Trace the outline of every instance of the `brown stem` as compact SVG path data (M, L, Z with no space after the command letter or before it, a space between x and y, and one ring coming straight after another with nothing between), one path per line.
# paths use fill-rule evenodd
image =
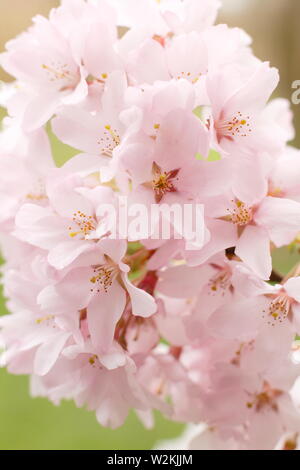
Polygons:
M278 283L281 283L283 279L283 276L282 276L277 272L273 269L270 279L270 281Z

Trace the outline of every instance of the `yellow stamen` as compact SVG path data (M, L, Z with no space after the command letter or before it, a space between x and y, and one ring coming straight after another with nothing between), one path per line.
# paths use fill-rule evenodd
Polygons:
M217 135L219 142L223 137L231 139L235 137L245 137L249 135L252 131L250 123L250 116L244 117L240 111L234 116L230 119L220 119L220 121L215 123L216 133L217 131Z
M81 212L82 211L77 211L73 216L73 223L80 229L77 231L73 231L71 225L69 228L69 232L70 230L69 236L72 238L77 237L75 236L80 235L85 238L86 237L92 232L96 229L96 223L95 219L91 216L88 216Z
M247 206L244 202L236 200L238 201L235 201L235 207L233 210L227 209L230 213L230 218L231 222L235 224L235 225L242 226L248 225L252 220L253 216L253 209L249 206Z
M47 316L38 318L35 322L37 323L35 324L40 324L47 321L51 320L55 317L53 315L49 315Z
M119 267L111 260L108 257L106 264L100 265L94 267L94 276L89 279L91 283L98 286L97 292L100 292L101 288L107 293L113 282L119 274ZM90 290L94 293L94 288Z
M282 323L288 316L290 312L291 302L291 301L288 296L284 293L283 293L279 295L273 300L272 300L269 306L267 314L269 319L269 324L273 326L277 323ZM262 312L265 314L265 310Z
M118 133L117 129L112 129L111 125L105 125L104 127L105 129L104 136L99 139L98 143L99 145L103 145L105 146L101 149L101 153L105 156L112 158L114 149L120 145L121 141L120 135Z

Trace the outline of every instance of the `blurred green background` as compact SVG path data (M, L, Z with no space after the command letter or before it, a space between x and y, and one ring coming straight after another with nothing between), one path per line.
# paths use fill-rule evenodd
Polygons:
M122 429L112 431L101 427L96 420L94 414L82 409L78 409L71 403L64 403L57 408L44 399L31 399L28 392L28 378L8 375L5 370L0 369L0 449L72 449L76 450L85 449L150 449L160 440L178 436L183 431L183 425L169 422L155 413L155 428L149 431L145 429L132 412ZM224 0L224 7L218 22L226 22L233 26L243 27L254 37L254 52L264 60L270 60L272 64L280 69L282 80L278 91L279 95L290 99L292 82L300 78L300 29L297 22L300 17L300 0ZM20 32L30 24L31 17L36 13L47 14L51 7L58 5L58 0L0 0L0 51L2 51L6 41ZM283 274L287 273L300 258L297 252L284 249L274 253L274 263L277 271ZM65 148L52 136L51 140L56 161L61 164L73 155L72 150ZM296 129L300 130L300 106L293 106ZM4 302L0 294L0 314L6 313ZM0 71L0 80L11 80L5 73ZM300 145L300 131L294 143Z

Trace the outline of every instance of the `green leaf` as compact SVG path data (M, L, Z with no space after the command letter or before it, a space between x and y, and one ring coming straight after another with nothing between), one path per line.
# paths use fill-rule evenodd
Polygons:
M215 150L211 149L207 158L205 158L199 153L196 154L196 159L198 160L207 161L211 162L220 160L221 159L221 155Z

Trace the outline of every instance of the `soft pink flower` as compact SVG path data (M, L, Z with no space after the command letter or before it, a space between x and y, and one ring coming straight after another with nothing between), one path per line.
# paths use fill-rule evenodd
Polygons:
M109 73L121 68L121 63L113 47L117 35L113 15L109 7L103 4L101 8L85 2L76 0L76 4L67 1L58 9L52 11L49 20L41 16L35 16L33 25L28 31L7 44L7 51L1 55L1 64L5 70L16 78L21 84L21 89L12 100L20 103L23 125L27 130L32 130L44 124L57 110L62 105L76 104L84 100L88 93L88 79L89 74L104 84Z
M122 261L126 253L126 241L102 239L89 254L78 259L73 268L69 270L61 281L45 288L39 295L38 302L43 310L51 310L56 314L62 314L65 310L86 311L88 330L95 348L103 353L110 345L114 336L116 326L124 311L128 301L130 301L133 316L148 317L155 313L157 308L154 298L145 291L135 286L128 278L129 266Z
M216 141L216 145L226 152L230 152L234 146L241 148L247 147L247 138L255 133L259 117L268 99L278 83L278 73L276 69L270 67L268 63L261 63L254 66L246 67L246 71L240 70L234 66L225 67L220 71L212 73L207 80L207 90L211 106L211 116L209 119L209 128L213 130ZM222 82L222 87L218 86Z

